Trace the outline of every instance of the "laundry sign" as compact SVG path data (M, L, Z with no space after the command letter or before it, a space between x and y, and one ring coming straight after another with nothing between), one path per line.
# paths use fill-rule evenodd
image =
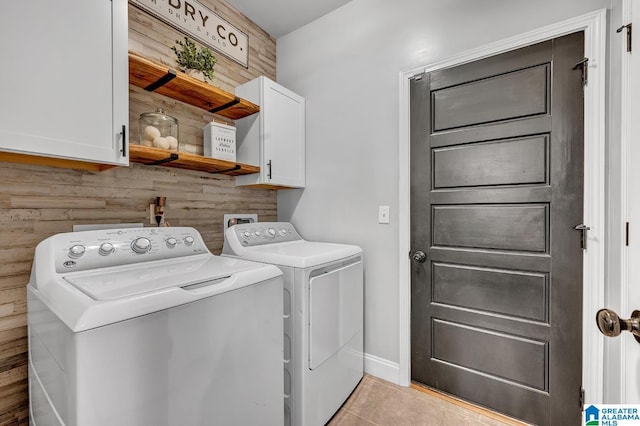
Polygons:
M217 15L211 10L196 0L129 0L131 4L156 17L180 31L248 68L248 36L237 28Z

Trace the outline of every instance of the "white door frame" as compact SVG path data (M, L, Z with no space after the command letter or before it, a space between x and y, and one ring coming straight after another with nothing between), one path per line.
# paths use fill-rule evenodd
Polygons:
M637 122L640 105L638 98L640 94L640 85L636 74L640 68L640 59L626 52L626 43L621 40L621 86L620 90L621 126L620 140L621 208L620 225L624 226L626 222L630 222L629 235L629 246L623 246L619 265L621 270L619 299L620 317L627 318L634 309L640 309L636 304L640 296L636 286L640 275L640 266L636 260L640 254L640 245L636 244L640 237L639 229L640 207L640 199L637 194L637 184L640 174L637 163L640 158L640 149L636 140L640 132L640 126ZM622 336L611 344L620 345L620 376L610 379L615 387L616 381L620 386L620 403L636 403L640 390L636 381L640 370L638 363L638 345L630 336ZM640 17L640 9L633 7L635 2L631 0L622 0L622 22L626 24ZM637 36L633 38L637 41Z
M410 93L410 78L419 74L466 63L579 31L585 31L585 56L589 58L588 84L585 88L584 110L584 141L585 145L584 174L584 223L591 228L588 235L588 249L584 253L583 336L583 385L586 391L586 398L591 403L602 403L604 353L603 341L595 325L595 313L604 304L605 250L605 80L606 58L606 8L597 11L535 30L456 55L448 59L400 73L399 156L399 363L399 385L409 386L411 378L410 319L411 276L408 255L410 248L410 123L409 117Z

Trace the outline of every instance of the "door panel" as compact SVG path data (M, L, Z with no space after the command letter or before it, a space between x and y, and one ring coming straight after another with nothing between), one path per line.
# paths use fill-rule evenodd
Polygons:
M438 263L432 263L432 270L433 302L448 305L468 308L539 321L547 321L548 292L547 287L547 274L485 268Z
M412 379L515 417L541 425L579 423L580 416L578 397L581 384L582 256L579 233L572 228L583 220L583 97L580 71L572 68L583 57L583 33L577 33L515 51L423 75L411 82L411 197L412 249L427 252L428 261L412 265Z
M493 205L489 206L477 205L433 206L433 235L432 246L459 247L538 252L546 252L547 236L546 224L547 220L547 204L539 205Z
M478 62L472 67L458 66L434 71L430 73L430 84L431 90L436 90L461 84L476 80L490 77L511 72L522 68L522 63L532 66L547 64L551 62L552 58L552 52L549 48L549 42L543 42L530 46L525 49L519 49L483 59L481 64L477 67Z
M434 149L432 158L434 174L433 184L435 189L503 185L546 184L548 176L547 167L547 145L548 135L543 135L518 139L466 145L439 149Z
M547 365L547 343L502 333L498 333L485 329L433 319L433 358L457 366L467 368L476 372L490 375L540 390L547 390L547 382L545 373ZM495 357L494 347L504 348L503 356ZM521 359L527 359L529 368L522 368Z
M433 129L436 131L521 117L547 113L548 109L549 68L546 64L537 67L521 70L432 92L433 114ZM527 92L528 96L521 96L522 92Z

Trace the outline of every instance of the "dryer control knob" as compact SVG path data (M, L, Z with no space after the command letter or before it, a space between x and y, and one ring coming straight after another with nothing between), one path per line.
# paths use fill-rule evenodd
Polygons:
M177 245L177 241L176 238L172 237L169 237L166 241L166 243L167 247L172 248L173 248Z
M107 256L115 251L115 247L111 243L105 242L100 245L99 250L99 254L103 256Z
M284 236L289 232L285 229L283 228L281 229L280 229L279 233L283 236Z
M267 230L268 236L272 237L272 238L276 236L276 232L275 229L271 228L270 228Z
M195 241L193 237L189 236L188 236L184 238L184 243L189 246L193 245L194 241Z
M247 231L245 231L241 233L241 237L244 239L248 239L249 238L251 234Z
M131 243L131 247L133 251L139 254L143 254L150 251L151 247L151 242L148 238L142 237L136 239Z
M84 245L77 244L68 249L68 253L69 257L74 258L79 258L84 254L86 249Z
M255 231L253 234L253 235L255 238L259 238L261 236L261 232L259 231Z

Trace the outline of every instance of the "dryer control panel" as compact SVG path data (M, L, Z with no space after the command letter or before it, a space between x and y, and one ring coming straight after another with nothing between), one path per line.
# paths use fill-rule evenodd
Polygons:
M54 235L49 246L53 248L55 261L55 270L60 273L93 269L122 265L201 254L209 253L199 233L195 229L187 227L169 227L165 228L131 228L73 232Z
M296 231L292 224L287 222L259 222L257 223L238 224L227 229L225 236L225 248L229 242L230 239L244 247L248 247L260 245L303 240Z

